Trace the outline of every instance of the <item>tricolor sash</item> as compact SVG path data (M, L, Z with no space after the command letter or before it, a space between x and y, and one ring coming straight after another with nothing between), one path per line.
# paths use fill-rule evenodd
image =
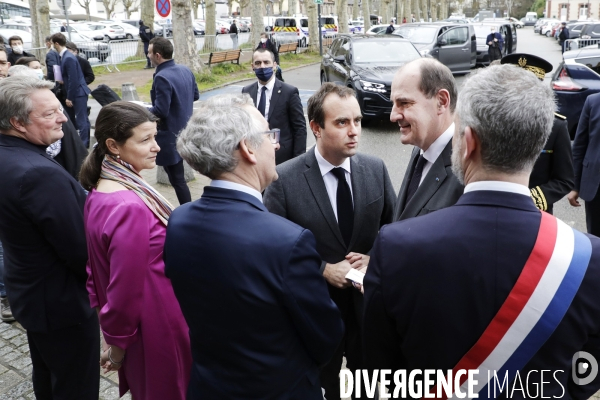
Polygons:
M453 376L460 370L479 370L479 374L475 375L474 393L478 393L480 399L495 398L500 394L500 390L487 390L488 384L493 385L494 371L501 380L507 374L509 383L537 352L555 330L567 311L582 282L591 257L591 243L588 237L547 213L541 212L542 218L535 245L516 283L503 304L482 335L471 349L467 352L453 369ZM460 381L462 393L467 393L467 374ZM433 388L430 393L437 394L437 388Z

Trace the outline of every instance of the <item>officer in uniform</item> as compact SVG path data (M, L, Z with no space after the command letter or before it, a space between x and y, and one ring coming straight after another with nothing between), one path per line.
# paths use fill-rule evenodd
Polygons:
M553 214L553 204L561 199L574 188L574 174L570 139L567 126L567 121L565 116L555 113L554 123L551 134L534 166L530 177L529 186L532 198L538 209ZM551 72L553 68L551 64L542 58L533 55L521 53L513 53L502 58L501 64L514 64L532 72L541 80L545 79L545 74Z

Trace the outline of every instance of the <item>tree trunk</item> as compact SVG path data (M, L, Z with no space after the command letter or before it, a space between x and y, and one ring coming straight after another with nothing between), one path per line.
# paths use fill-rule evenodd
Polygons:
M205 68L197 53L197 47L192 26L191 13L191 5L189 0L173 0L171 13L173 30L174 56L178 64L182 64L186 66L195 73L203 72Z
M32 35L32 42L31 44L32 48L42 47L39 42L39 22L37 8L37 0L30 0L30 11ZM6 46L11 46L7 41ZM68 41L68 35L67 38Z
M50 29L49 6L48 0L37 0L37 18L39 25L38 30L39 44L34 47L45 47L45 37L51 34ZM40 59L41 60L45 59L45 57Z
M353 0L352 13L352 20L357 20L359 16L359 7L358 5L359 1L357 0Z
M296 0L288 0L288 13L291 17L292 16L297 13L297 4Z
M369 0L362 0L362 12L364 20L364 30L365 32L369 30L371 26L370 17L370 5Z
M305 3L307 10L309 25L309 51L314 52L319 52L319 38L320 34L318 24L318 19L317 6L313 1L309 0L305 0Z
M227 0L228 12L228 16L231 16L232 14L232 12L233 0Z
M250 0L251 16L251 20L252 26L250 39L253 46L259 42L261 33L265 32L265 28L262 11L262 0Z
M337 0L336 3L339 3L338 14L338 33L349 33L348 18L348 0Z
M382 21L383 24L388 24L391 19L389 16L389 10L390 0L384 0L382 3L381 11Z
M216 9L215 0L205 0L205 12L206 16L205 25L205 35L203 53L215 51L217 42L216 39L216 26L215 17Z

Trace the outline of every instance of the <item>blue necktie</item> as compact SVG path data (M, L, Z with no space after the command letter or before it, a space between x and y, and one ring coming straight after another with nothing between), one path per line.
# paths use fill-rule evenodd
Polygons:
M265 116L266 100L266 90L267 90L266 86L263 86L262 88L261 97L259 101L258 107L257 107L259 112L264 116Z

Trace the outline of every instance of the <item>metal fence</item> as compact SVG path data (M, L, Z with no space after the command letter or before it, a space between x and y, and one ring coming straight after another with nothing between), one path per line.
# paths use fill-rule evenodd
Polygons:
M590 46L600 46L600 39L581 39L577 38L579 39L569 39L565 41L565 51L578 49Z

